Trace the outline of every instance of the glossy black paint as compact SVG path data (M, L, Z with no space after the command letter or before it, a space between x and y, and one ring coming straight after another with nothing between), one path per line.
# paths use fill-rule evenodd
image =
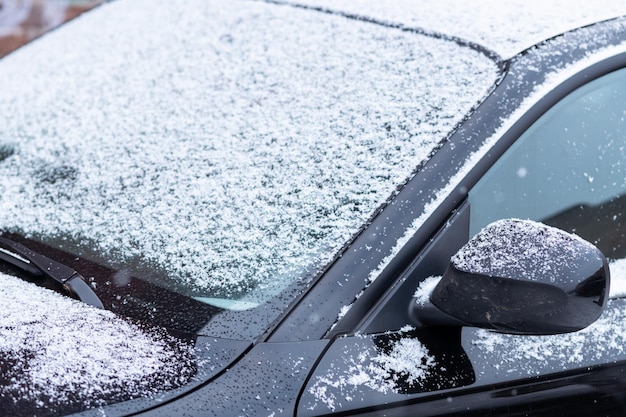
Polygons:
M314 367L318 358L323 352L329 341L324 339L316 341L293 343L262 343L257 345L215 382L202 387L174 402L170 402L149 412L136 415L165 416L250 416L295 415L297 398L302 385Z
M626 405L626 364L620 363L610 366L593 368L581 375L562 374L553 376L548 380L534 378L517 385L491 386L489 390L476 391L469 389L462 395L450 392L414 401L408 401L396 407L373 407L361 411L357 415L371 417L378 416L397 417L429 415L427 416L508 416L512 417L531 416L559 417L574 416L623 416ZM337 415L356 415L353 413L338 413Z
M456 328L429 328L402 333L402 338L417 339L429 349L437 364L423 384L415 386L400 383L394 390L385 392L365 386L354 387L347 384L333 384L341 378L335 378L331 383L320 385L324 378L331 375L347 378L356 374L351 370L352 358L365 353L367 357L363 364L363 369L376 362L376 355L384 354L385 342L400 335L378 334L340 338L334 341L308 382L301 399L298 416L347 415L387 416L464 415L474 416L485 415L511 416L526 415L625 415L626 353L620 348L610 350L610 354L599 357L597 352L611 345L611 339L598 343L593 333L585 334L580 357L577 361L562 360L556 354L539 361L529 356L521 362L506 360L508 353L501 348L495 354L477 344L482 330L467 327L462 329ZM626 306L626 299L612 301L611 309L620 310ZM331 410L320 398L320 388L324 389L322 399L336 399ZM509 335L520 342L529 336Z

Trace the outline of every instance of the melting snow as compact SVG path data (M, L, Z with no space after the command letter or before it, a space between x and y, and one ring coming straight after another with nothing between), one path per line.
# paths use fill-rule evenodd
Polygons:
M478 329L467 328L464 332L470 332L469 341L484 357L475 363L491 364L494 368L490 372L506 369L508 373L518 371L530 375L546 371L548 362L558 370L568 364L574 366L584 359L601 360L604 355L616 353L626 353L626 329L622 324L626 315L626 306L610 300L605 312L598 321L582 331L560 335L542 336L524 336L500 334ZM308 390L315 400L333 411L343 403L351 401L363 387L385 394L396 391L396 381L401 378L410 383L424 384L431 373L436 373L438 364L418 339L404 338L394 342L388 354L370 348L357 352L346 350L343 356L345 363L330 367L331 371L317 377ZM611 298L626 296L626 260L618 260L610 263L611 273ZM441 277L433 276L421 282L414 295L417 302L426 302ZM400 332L408 332L414 329L408 326Z
M469 328L463 331L472 332L470 338L472 345L487 356L476 363L493 364L494 370L505 369L509 372L520 371L529 375L545 371L548 362L558 370L569 364L574 366L582 360L601 360L604 354L626 353L626 329L622 324L626 315L626 304L609 301L605 312L598 321L582 331L560 335L542 336L527 336L509 335ZM400 376L410 383L424 383L430 374L438 372L436 360L417 339L403 338L394 342L388 354L371 348L359 352L345 351L345 363L340 366L331 367L332 371L318 377L308 391L319 402L334 410L343 402L352 400L359 387L365 387L381 393L395 392L396 382ZM626 288L626 274L621 271L626 266L625 259L610 263L612 279L611 288ZM441 277L429 277L420 284L414 296L419 300L426 300ZM611 298L615 298L626 294L612 289ZM401 332L411 331L408 327Z
M601 362L608 355L626 355L626 304L618 298L626 296L626 259L621 259L609 263L611 272L610 299L604 312L600 318L588 327L578 332L545 336L523 336L494 333L486 330L471 329L463 330L471 333L470 339L472 344L487 357L483 360L478 360L477 363L489 363L495 367L488 372L498 372L506 369L506 373L517 372L530 375L546 371L546 367L561 371L570 366L575 366L582 361Z
M145 330L118 317L108 311L97 309L11 276L0 274L0 367L0 396L3 407L25 401L52 411L56 406L75 403L82 407L91 407L107 401L128 399L174 388L187 382L196 370L194 346L180 342L164 333Z
M606 310L598 320L587 328L577 332L558 335L542 336L522 336L493 333L485 330L467 329L473 332L471 337L473 345L486 355L486 362L505 369L507 373L516 372L529 375L545 372L547 368L559 371L566 370L570 365L575 366L584 361L590 361L594 363L602 363L605 355L618 355L623 356L626 352L626 328L623 324L626 317L626 305L617 301L609 300Z

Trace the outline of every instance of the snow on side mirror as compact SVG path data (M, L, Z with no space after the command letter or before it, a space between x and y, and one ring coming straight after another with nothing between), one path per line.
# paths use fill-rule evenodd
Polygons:
M419 326L447 325L480 327L508 333L527 334L553 334L577 331L593 323L601 314L608 298L610 277L607 259L595 246L576 236L538 222L510 219L495 222L487 226L453 256L445 273L432 292L428 301L413 299L410 314Z

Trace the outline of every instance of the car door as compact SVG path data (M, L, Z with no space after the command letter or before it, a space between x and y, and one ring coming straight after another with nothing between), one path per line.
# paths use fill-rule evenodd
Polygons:
M626 62L623 55L583 71L560 86L568 91L538 117L531 111L520 120L534 119L511 138L511 131L496 146L509 148L498 157L489 156L480 163L485 167L480 174L470 173L460 202L392 284L351 328L340 321L332 336L337 336L310 377L299 401L298 416L314 416L337 412L368 415L519 414L584 414L623 415L625 405L626 361L626 292L621 287L626 249L624 209L626 194ZM492 221L505 218L532 219L577 234L597 246L609 260L612 278L610 299L603 315L596 323L581 331L561 335L541 336L505 335L467 327L441 327L419 328L408 314L417 290L426 291L443 273L452 255L471 237Z

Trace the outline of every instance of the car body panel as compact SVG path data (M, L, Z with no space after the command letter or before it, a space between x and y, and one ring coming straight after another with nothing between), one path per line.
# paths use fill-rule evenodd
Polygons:
M410 415L453 416L584 416L592 415L617 416L623 415L624 401L623 387L625 370L622 363L611 367L601 367L588 369L586 373L571 375L566 373L550 375L549 379L527 379L520 384L500 387L492 386L487 390L465 390L460 396L448 395L436 395L413 402L408 402L396 407L381 406L359 411L358 414L347 413L342 415L379 416L397 417ZM613 381L610 385L605 384L607 380Z
M181 416L276 415L295 415L296 403L299 391L320 355L330 341L324 340L290 343L259 343L240 361L221 376L217 384L209 384L176 401L161 406L141 415L170 416L174 415ZM105 410L108 416L110 411Z
M543 336L503 335L473 328L453 329L438 328L338 338L329 349L310 379L300 402L299 416L317 416L332 413L359 414L378 407L378 412L393 415L395 407L401 408L402 412L423 415L453 414L457 412L492 412L496 415L516 415L514 410L524 405L535 414L552 412L556 401L561 415L579 415L590 410L596 402L608 401L608 395L613 408L610 412L619 413L624 404L625 396L621 389L626 381L624 371L626 364L626 334L620 325L626 319L626 299L610 300L606 311L600 320L583 331L561 335ZM423 364L418 379L412 364L400 362L405 358L396 353L407 340L415 346L413 360ZM464 397L479 397L479 392L496 400L479 406ZM580 402L569 402L562 397L584 395ZM611 379L600 381L592 373L611 374ZM449 399L434 406L429 400L438 397ZM418 346L425 346L423 359ZM508 406L511 410L510 414L505 411Z

